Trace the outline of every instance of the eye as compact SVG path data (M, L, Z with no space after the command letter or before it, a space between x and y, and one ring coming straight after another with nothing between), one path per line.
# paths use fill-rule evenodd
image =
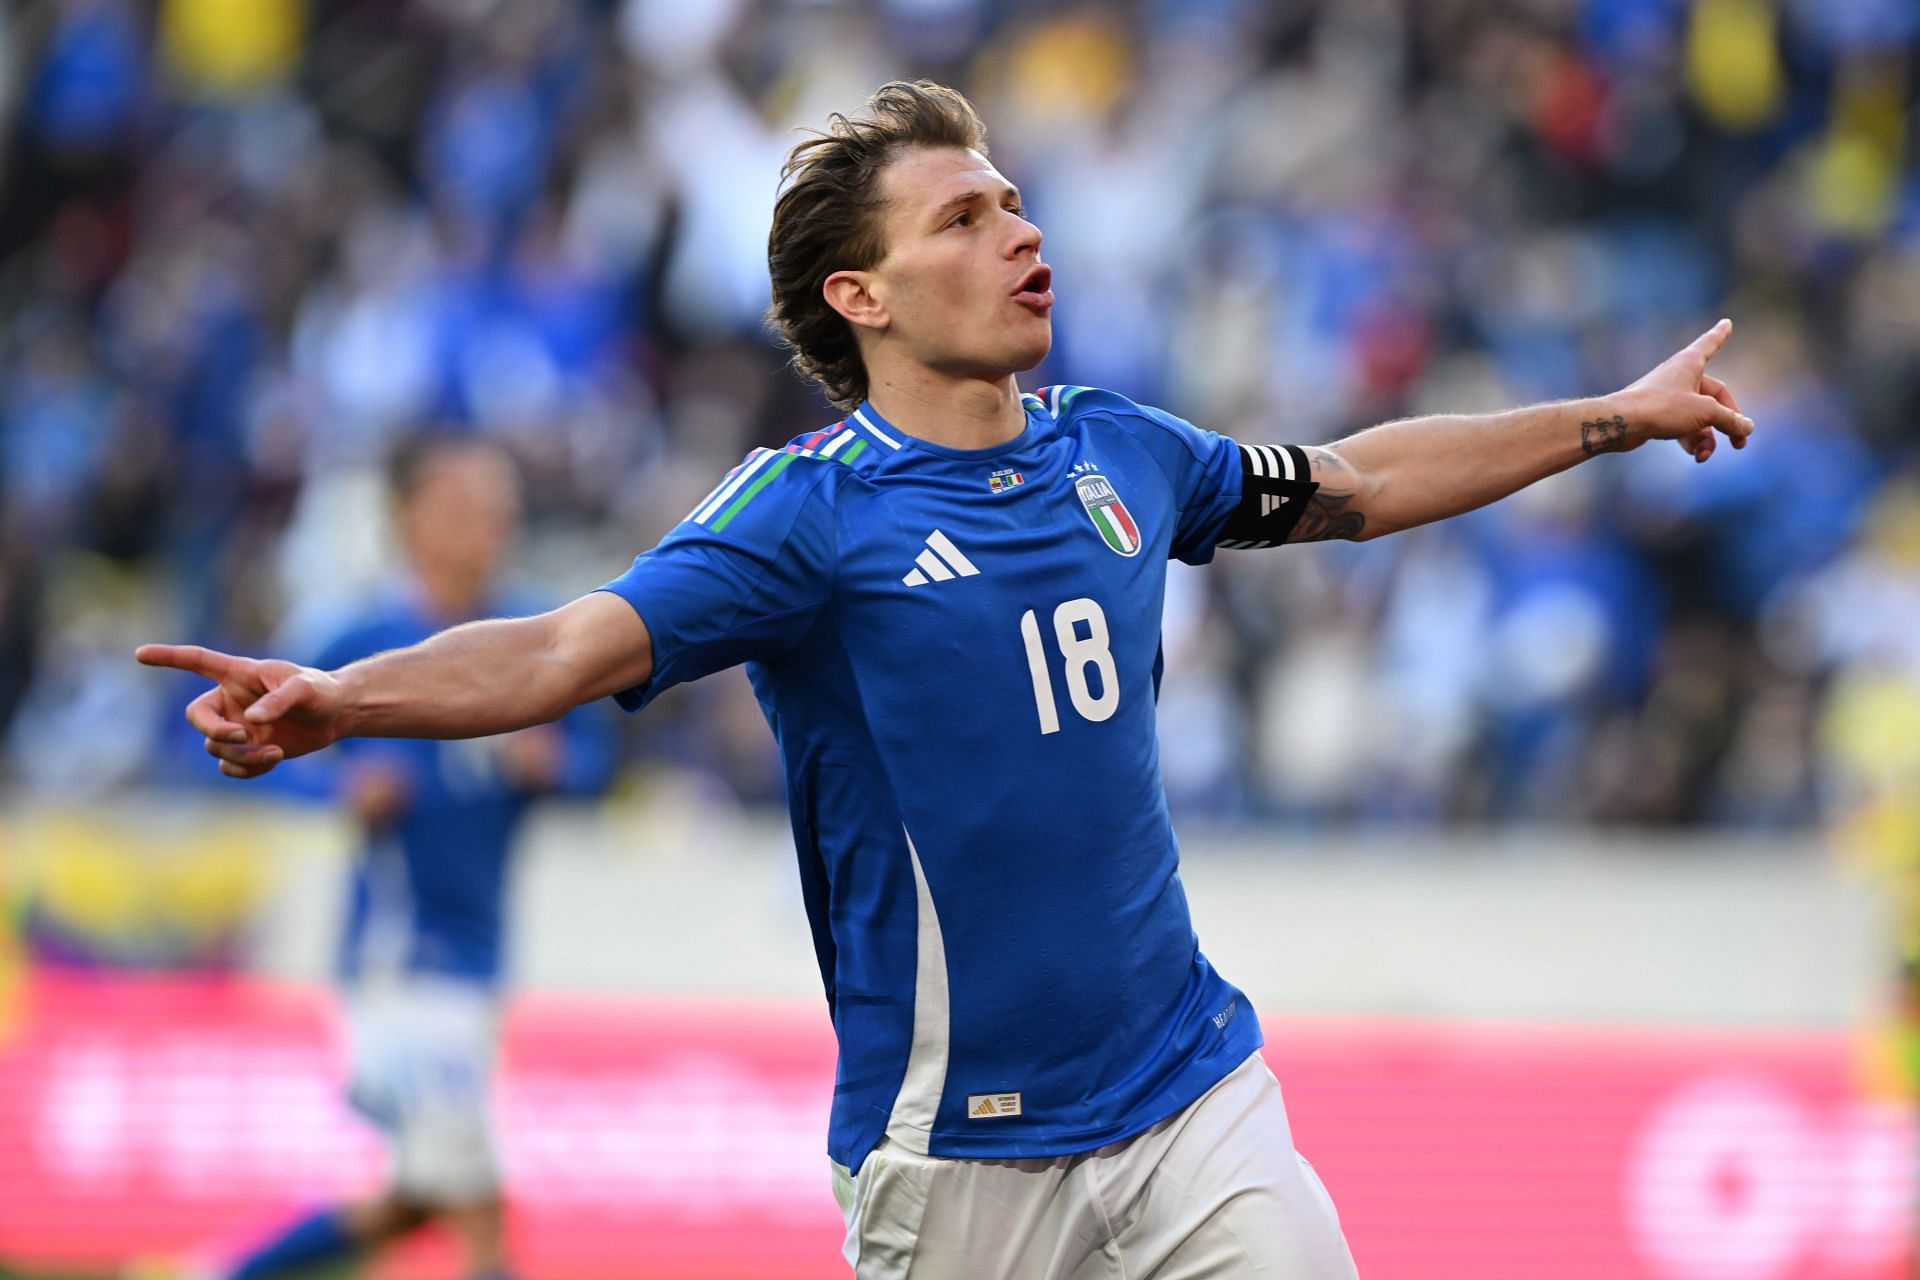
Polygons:
M948 227L965 226L971 225L972 215L970 211L964 211L957 215L948 223Z
M1008 211L1017 217L1024 219L1027 217L1027 211L1024 205L1017 202L1008 206Z

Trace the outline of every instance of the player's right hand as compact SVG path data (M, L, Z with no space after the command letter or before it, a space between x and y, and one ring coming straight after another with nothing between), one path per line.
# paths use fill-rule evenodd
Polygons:
M281 660L244 658L196 646L151 644L140 646L134 655L142 664L186 670L213 680L216 686L199 696L186 708L186 719L206 737L206 751L220 761L221 773L238 778L251 778L266 773L283 760L314 752L345 736L343 717L347 699L340 681L330 673Z

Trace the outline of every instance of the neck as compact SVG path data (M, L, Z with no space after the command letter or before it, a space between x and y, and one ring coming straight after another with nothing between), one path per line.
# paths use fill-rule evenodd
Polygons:
M953 378L923 368L903 376L898 373L876 378L869 385L868 400L890 422L915 437L945 447L960 449L987 449L1014 439L1025 427L1025 414L1014 375L1007 374L992 378Z

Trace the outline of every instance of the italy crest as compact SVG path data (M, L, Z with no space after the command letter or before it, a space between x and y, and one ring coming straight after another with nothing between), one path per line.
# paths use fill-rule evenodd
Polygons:
M1136 555L1143 544L1138 527L1110 482L1103 475L1087 474L1078 477L1075 482L1076 491L1096 530L1111 549L1118 554L1129 557Z

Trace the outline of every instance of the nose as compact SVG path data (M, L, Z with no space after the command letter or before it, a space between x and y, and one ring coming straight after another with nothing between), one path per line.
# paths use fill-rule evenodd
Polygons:
M1022 253L1031 252L1037 256L1043 237L1041 230L1034 224L1019 214L1010 214L1014 223L1014 234L1009 247L1008 255L1010 259L1017 259Z

